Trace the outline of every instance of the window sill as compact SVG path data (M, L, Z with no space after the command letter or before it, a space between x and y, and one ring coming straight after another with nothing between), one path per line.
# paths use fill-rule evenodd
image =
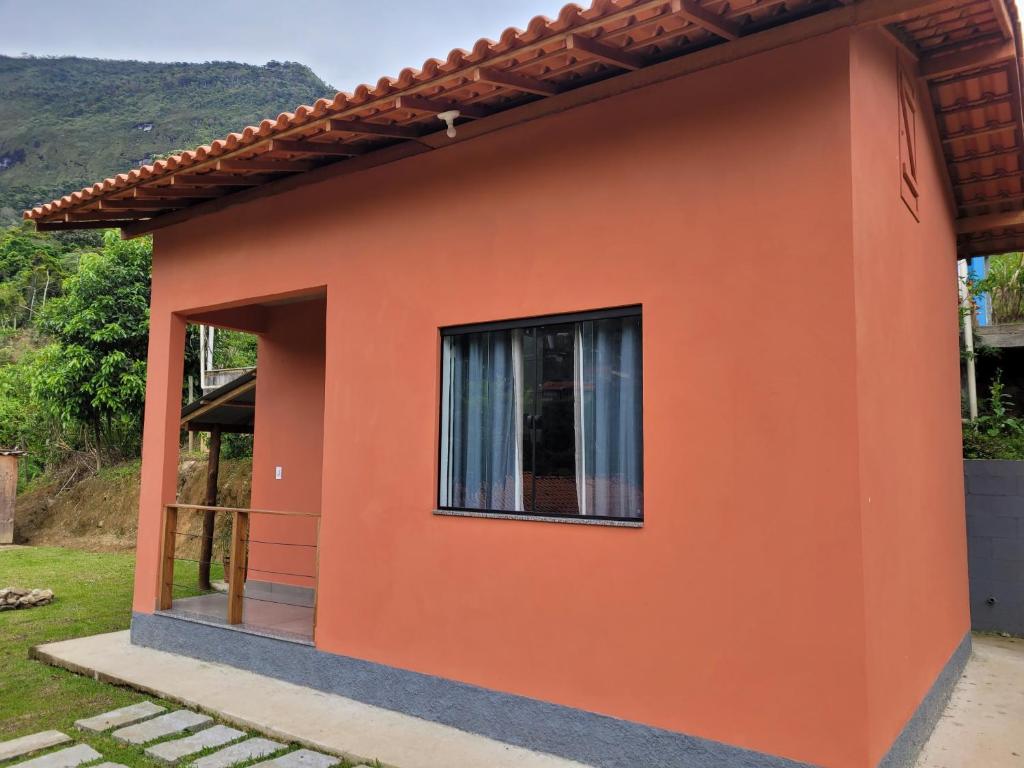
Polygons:
M629 520L615 520L587 517L563 517L508 513L462 510L434 509L433 514L437 516L445 516L483 518L533 522L556 523L575 525L582 525L629 528L643 528L644 524L642 520L633 521Z

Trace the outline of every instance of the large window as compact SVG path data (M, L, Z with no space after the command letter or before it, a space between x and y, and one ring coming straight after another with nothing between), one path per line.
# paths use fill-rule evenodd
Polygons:
M439 500L442 509L497 512L529 515L637 520L643 517L641 308L628 308L443 330L440 481Z

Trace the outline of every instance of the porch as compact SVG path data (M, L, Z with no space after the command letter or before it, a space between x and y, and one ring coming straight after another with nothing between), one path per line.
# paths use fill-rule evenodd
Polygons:
M180 431L207 436L205 497L202 504L187 504L178 499L161 505L157 612L171 617L308 644L314 641L318 565L323 419L325 297L322 290L308 293L193 311L182 317L185 322L253 334L257 340L257 366L186 403L177 417ZM219 499L221 449L240 444L231 437L252 434L252 472L250 496L230 499L230 507ZM175 564L187 561L197 563L195 583L183 583Z
M300 557L299 563L315 562L319 535L313 542L275 541L253 537L252 517L271 516L318 521L320 517L309 513L229 508L182 504L165 507L159 613L187 620L210 623L279 639L312 644L315 625L316 593L316 572L309 567L308 572L271 570L268 566L260 567L271 555L266 551L278 547L298 548L311 551L312 557ZM179 528L179 523L188 512L208 514L230 519L230 545L224 568L225 589L215 582L205 594L177 599L173 597L175 587L194 589L197 585L176 583L174 566L177 561L191 559L183 556L178 547L179 539L201 536ZM254 549L259 551L256 565L251 564ZM285 583L282 578L301 583Z

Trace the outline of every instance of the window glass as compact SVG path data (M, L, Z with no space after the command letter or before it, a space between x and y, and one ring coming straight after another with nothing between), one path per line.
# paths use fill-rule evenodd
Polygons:
M637 519L643 516L641 317L638 313L590 313L562 323L556 317L536 324L493 325L464 332L446 331L443 338L440 506L447 508L558 516L584 516Z
M536 354L540 364L535 384L537 391L535 398L538 406L534 427L536 454L533 465L534 511L545 515L575 515L579 513L577 495L574 388L574 363L575 329L574 324L560 324L536 328Z

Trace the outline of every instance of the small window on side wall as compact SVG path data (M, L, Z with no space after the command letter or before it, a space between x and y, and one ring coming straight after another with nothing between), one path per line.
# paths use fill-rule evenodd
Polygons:
M639 306L602 311L442 330L442 388L439 505L443 509L540 516L594 518L638 521L643 519L642 330Z
M915 84L901 64L898 70L899 104L899 162L901 198L915 219L920 222L920 192L918 184L918 163L917 124L918 104Z

